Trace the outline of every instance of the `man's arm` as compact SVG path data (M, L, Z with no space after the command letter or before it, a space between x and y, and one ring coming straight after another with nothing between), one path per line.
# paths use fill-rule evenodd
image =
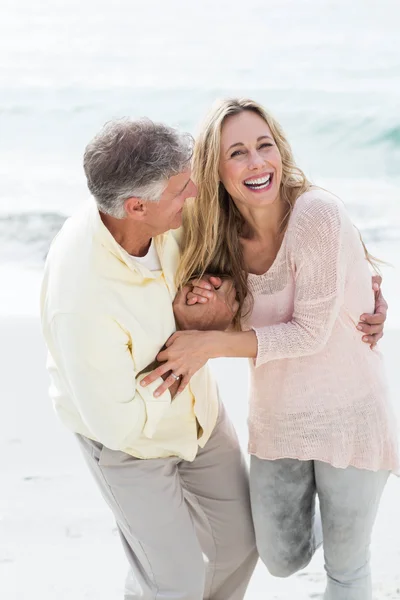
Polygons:
M54 317L50 325L52 341L50 348L62 378L69 389L73 402L86 426L97 439L106 446L115 450L121 450L132 444L142 432L150 434L154 425L170 402L170 394L161 396L157 401L142 388L137 387L137 383L130 336L112 319L102 315L59 314Z

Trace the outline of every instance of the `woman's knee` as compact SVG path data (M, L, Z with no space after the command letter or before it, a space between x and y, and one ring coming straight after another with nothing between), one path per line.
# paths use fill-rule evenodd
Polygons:
M271 574L277 577L288 577L308 564L314 551L314 512L316 492L313 465L311 461L304 462L290 459L282 459L275 461L262 460L252 456L250 479L252 509L258 552L262 560Z
M311 560L313 555L313 550L310 545L293 547L289 548L285 551L280 550L273 544L266 548L265 544L257 542L257 547L260 558L272 576L280 578L287 578L305 568Z
M315 535L312 518L304 519L300 513L295 521L282 510L279 516L271 514L270 523L268 518L255 520L256 541L258 554L272 576L283 578L288 577L306 567L309 563L316 548Z

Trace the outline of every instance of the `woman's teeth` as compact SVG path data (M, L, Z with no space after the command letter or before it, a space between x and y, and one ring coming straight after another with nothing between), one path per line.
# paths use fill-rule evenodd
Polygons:
M256 190L262 189L268 187L269 184L271 179L271 174L266 177L256 179L248 180L244 182L246 186L252 189L258 189Z

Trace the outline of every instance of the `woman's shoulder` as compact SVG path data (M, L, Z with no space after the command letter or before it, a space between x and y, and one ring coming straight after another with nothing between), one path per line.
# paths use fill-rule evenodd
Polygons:
M317 187L312 187L298 197L294 205L293 214L299 217L301 214L305 213L316 217L320 214L326 215L331 214L336 215L345 210L344 205L340 198L327 190Z
M298 197L295 203L289 223L288 231L290 238L296 242L296 248L299 244L312 243L314 239L316 244L321 244L323 240L334 239L338 240L342 233L344 228L351 224L350 219L341 200L332 193L321 188L314 187L309 190Z
M293 208L291 221L293 227L312 228L320 226L323 228L328 227L336 227L340 228L340 225L346 222L350 222L349 216L341 199L334 194L321 188L313 187L298 197Z

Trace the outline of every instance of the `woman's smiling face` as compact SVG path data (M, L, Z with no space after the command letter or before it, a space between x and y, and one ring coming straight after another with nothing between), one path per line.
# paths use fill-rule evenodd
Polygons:
M266 206L278 199L282 175L282 162L280 154L267 123L256 112L249 110L245 110L237 114L227 117L222 127L219 172L220 179L228 193L237 204L244 204L250 207Z

